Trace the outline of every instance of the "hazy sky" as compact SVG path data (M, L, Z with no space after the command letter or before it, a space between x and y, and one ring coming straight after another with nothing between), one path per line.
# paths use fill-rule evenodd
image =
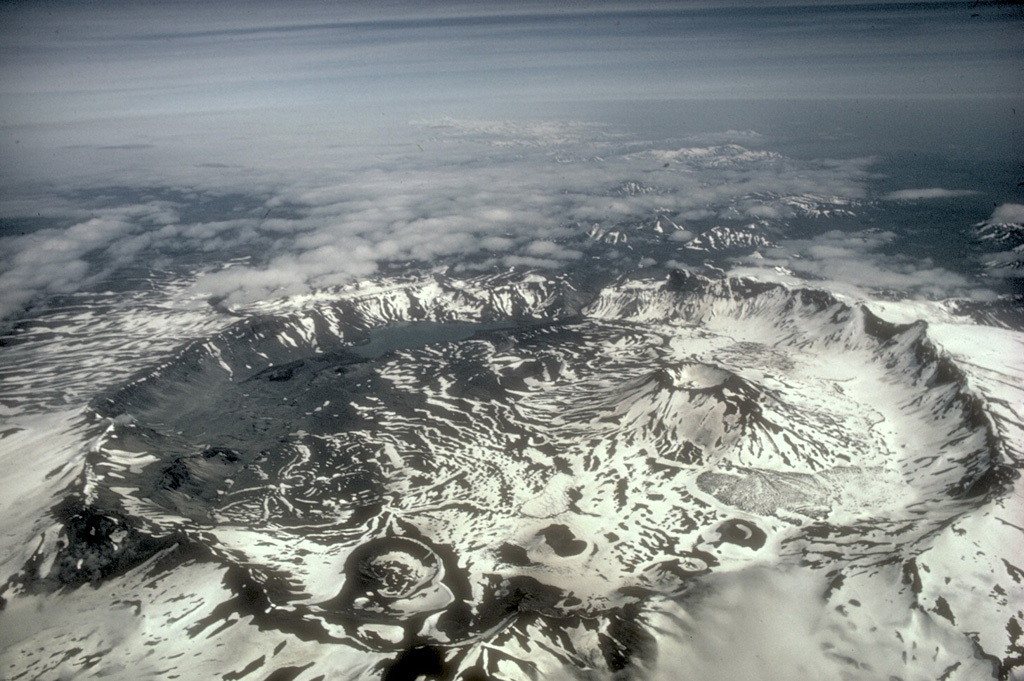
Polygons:
M11 160L0 172L5 187L54 175L91 172L71 149L86 147L128 150L161 143L182 153L187 147L215 162L249 161L250 146L259 145L268 155L353 142L408 120L444 116L508 119L543 114L563 102L619 102L632 122L643 124L653 101L755 100L735 106L756 120L760 101L795 99L809 101L980 101L1007 112L1024 97L1024 20L1016 7L966 3L851 4L555 2L551 3L445 2L413 3L293 2L53 2L0 3L0 154ZM93 171L99 183L106 167Z
M1021 95L1022 20L1007 7L972 7L968 2L787 6L758 3L529 3L507 10L504 3L350 3L184 2L148 3L43 1L0 5L0 96L3 124L239 110L422 103L459 109L468 103L511 104L534 100L723 98L1002 97Z

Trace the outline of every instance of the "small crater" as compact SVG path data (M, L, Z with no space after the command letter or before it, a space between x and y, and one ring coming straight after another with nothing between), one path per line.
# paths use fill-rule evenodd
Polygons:
M717 529L720 539L715 545L720 545L724 543L728 543L750 548L755 550L763 547L766 542L767 536L765 532L749 521L738 519L730 519L721 524Z
M543 537L548 544L555 552L558 556L566 557L578 555L586 550L587 542L577 539L570 529L564 525L558 524L548 526L537 534Z

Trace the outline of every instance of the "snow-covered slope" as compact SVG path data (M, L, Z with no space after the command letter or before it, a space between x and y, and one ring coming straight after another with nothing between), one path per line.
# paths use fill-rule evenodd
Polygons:
M6 677L198 675L204 678L395 678L406 668L443 670L452 679L672 678L672 656L698 622L686 619L716 597L728 575L772 568L800 576L817 617L812 668L833 678L1009 678L1020 671L1021 536L1006 504L1019 489L1017 456L967 372L929 339L925 323L896 325L820 291L676 272L666 280L628 280L589 295L565 280L528 275L376 282L289 312L245 320L181 349L174 357L97 397L80 426L82 462L60 473L68 482L24 565L7 584L8 614L108 604L116 615L85 631L40 614L0 658Z
M989 268L995 269L996 274L1003 276L1020 277L1019 271L1024 267L1024 224L986 221L974 226L979 240L993 248L996 252L989 255L986 264Z
M715 226L705 231L686 244L686 248L701 251L745 251L749 252L759 249L774 247L773 243L756 222L741 227L729 226Z

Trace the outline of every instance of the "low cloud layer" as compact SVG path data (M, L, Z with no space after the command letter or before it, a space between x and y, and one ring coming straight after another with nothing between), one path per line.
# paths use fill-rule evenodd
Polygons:
M986 222L992 224L1024 224L1024 204L1007 203L997 206L996 208Z
M401 143L361 149L341 146L317 174L284 161L274 170L235 173L211 167L201 173L220 173L219 183L204 191L187 186L131 190L115 188L85 193L95 208L65 216L71 227L47 229L5 240L4 267L7 285L0 294L0 310L9 317L35 298L95 284L119 268L136 263L185 263L197 274L196 294L223 298L231 305L329 287L372 275L383 263L456 264L463 269L506 267L562 268L577 265L589 256L641 261L628 243L596 244L587 234L603 231L670 229L667 243L680 247L694 233L688 226L710 220L740 220L793 217L808 200L845 203L863 198L871 159L799 160L774 152L729 144L662 148L607 126L573 122L522 122L441 119L398 127ZM8 203L8 211L29 217L38 202Z
M465 272L514 267L563 270L601 261L622 271L654 265L673 266L688 242L705 229L750 225L780 244L739 262L736 273L793 277L869 294L985 297L975 283L911 252L895 253L896 233L883 229L829 229L833 218L853 219L866 205L873 159L799 159L771 150L757 133L732 131L702 140L654 143L609 125L569 121L505 121L441 118L392 127L391 142L362 146L344 145L320 152L320 171L314 173L280 147L269 148L277 167L201 168L196 173L218 176L204 189L179 182L173 165L161 186L83 190L6 202L6 212L18 221L43 216L69 226L54 226L3 239L0 314L8 319L49 296L101 285L132 266L165 267L193 278L196 299L216 298L231 306L332 287L377 274L383 267L449 265ZM936 198L965 194L964 190L926 189L891 193L890 198ZM793 220L811 220L817 234L796 239L786 233ZM1023 209L1017 204L1003 204L989 220L1020 220ZM640 248L631 239L658 234L662 245L653 251Z
M858 299L919 297L928 299L967 298L978 300L992 300L996 295L969 277L937 265L929 258L894 251L897 236L894 232L876 229L850 232L832 230L809 239L783 240L777 248L765 250L743 260L733 273L794 283L802 281Z
M679 607L660 642L660 663L650 677L656 681L666 681L691 678L712 681L731 681L737 679L758 679L762 681L787 681L793 679L819 679L862 678L848 675L841 660L829 654L832 634L828 615L823 613L821 595L825 588L817 575L754 567L738 573L714 575L707 579L709 586L696 592L683 609Z
M885 200L904 200L909 201L918 200L941 199L955 198L977 194L978 192L973 190L934 188L921 188L919 189L907 189L894 191L886 194L882 197Z
M96 211L94 216L64 228L54 227L0 239L0 319L13 315L42 296L72 293L114 276L118 269L137 259L145 259L144 250L154 242L154 234L179 221L173 208L164 202L152 202L145 204L127 205Z

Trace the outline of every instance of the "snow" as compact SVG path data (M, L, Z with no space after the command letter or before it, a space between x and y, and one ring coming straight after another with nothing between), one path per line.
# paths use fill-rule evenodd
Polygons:
M1011 568L1024 545L1013 494L955 492L1020 454L1023 375L1020 332L968 324L947 306L893 303L865 310L825 293L737 279L714 281L696 277L632 280L605 289L577 316L566 312L557 280L505 275L448 281L443 277L350 287L345 294L285 304L258 329L245 322L186 347L90 409L21 417L0 442L0 461L18 474L5 480L4 579L18 573L38 550L40 577L56 565L67 532L47 511L69 489L136 520L140 528L174 543L93 586L59 591L10 589L4 619L27 622L18 630L0 627L0 668L10 676L261 675L302 667L296 678L376 679L408 633L403 621L379 619L352 626L329 607L346 582L349 558L369 540L395 534L453 553L440 574L467 581L465 587L444 586L470 607L466 631L455 634L444 614L423 612L417 636L444 646L465 670L480 660L501 660L505 678L586 670L601 678L605 631L622 631L621 612L634 612L635 641L655 632L661 662L637 659L646 678L877 678L979 678L992 672L986 655L1009 659L1024 593ZM515 325L462 340L430 339L363 360L373 367L373 391L355 390L324 350L345 348L358 333L402 321L491 320L498 314L552 323ZM487 620L488 599L502 603L513 583L541 605ZM251 406L285 429L246 451ZM184 397L201 415L205 400L227 416L203 420L173 405ZM169 461L194 473L160 492ZM331 405L358 415L373 427L323 417ZM121 529L108 537L118 552L134 541ZM245 606L240 593L267 600L267 610ZM267 367L294 367L286 378L267 379ZM216 453L223 440L244 466ZM402 603L402 609L440 603L426 598ZM741 520L747 535L726 532Z
M83 442L85 411L80 409L21 416L4 424L5 433L0 439L0 465L5 473L0 478L0 511L5 521L0 527L0 582L6 582L13 574L21 569L32 554L52 542L54 521L49 517L48 509L63 488L69 485L82 471L83 457L87 450Z

